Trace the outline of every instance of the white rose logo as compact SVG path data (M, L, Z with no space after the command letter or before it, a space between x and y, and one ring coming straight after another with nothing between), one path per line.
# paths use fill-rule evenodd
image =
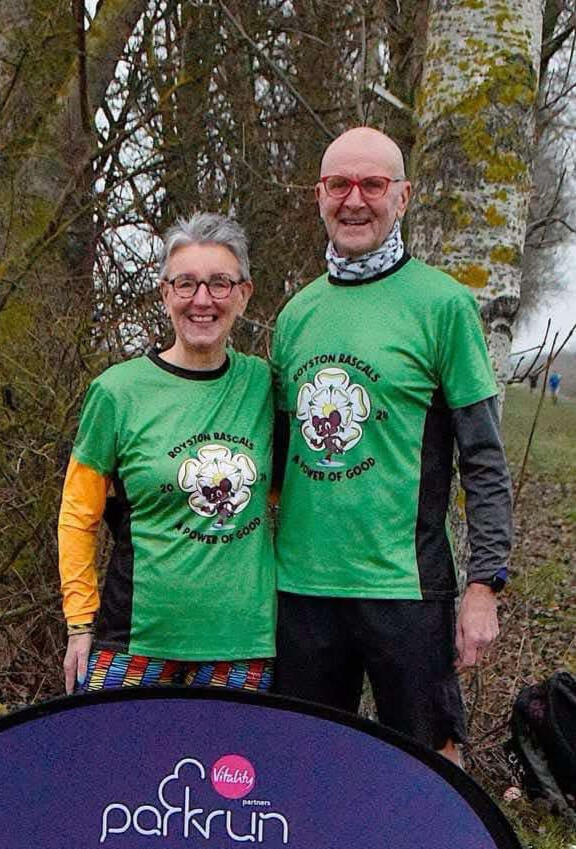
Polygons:
M297 401L297 418L302 421L301 432L308 446L316 451L324 451L325 455L318 465L339 466L344 464L331 459L333 455L341 455L355 446L361 438L363 431L360 423L365 421L370 413L370 399L364 388L358 384L351 384L348 375L343 370L336 368L327 368L317 372L313 383L306 383L299 390Z
M191 509L199 515L212 517L217 516L212 528L234 527L228 523L234 516L246 508L251 498L250 488L257 479L257 469L252 459L245 454L239 453L234 455L227 447L214 444L208 444L199 449L196 458L189 458L182 463L178 472L178 484L183 491L190 493L188 503Z

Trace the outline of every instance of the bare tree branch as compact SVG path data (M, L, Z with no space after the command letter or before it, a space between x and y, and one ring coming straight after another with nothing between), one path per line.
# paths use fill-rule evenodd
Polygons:
M399 110L412 114L413 112L412 108L398 98L384 87L377 83L374 83L371 87L378 96Z
M255 53L267 64L272 68L274 72L283 83L313 119L316 124L320 127L329 139L334 139L335 135L324 123L317 113L302 96L275 62L266 55L250 37L245 30L242 25L231 13L222 0L218 3L226 16L240 34L247 42Z
M545 67L550 60L570 37L574 35L576 28L576 11L570 17L567 25L562 31L552 38L547 40L543 45L542 50L541 65Z
M548 216L532 223L527 227L526 239L529 239L536 231L556 223L561 225L574 234L576 234L576 228L570 224L563 218L552 216Z
M545 372L538 405L533 419L529 436L527 442L516 487L513 500L513 509L517 508L518 503L525 477L525 472L535 431L544 400L547 384L549 369L555 357L554 353L554 349L558 336L557 332L553 340L549 356L547 357L545 367Z

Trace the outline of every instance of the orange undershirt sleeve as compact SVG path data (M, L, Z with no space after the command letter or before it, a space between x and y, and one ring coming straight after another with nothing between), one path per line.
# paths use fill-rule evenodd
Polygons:
M64 614L68 624L92 623L99 606L98 582L96 568L97 533L104 511L110 479L102 475L71 457L65 480L58 525L59 563Z

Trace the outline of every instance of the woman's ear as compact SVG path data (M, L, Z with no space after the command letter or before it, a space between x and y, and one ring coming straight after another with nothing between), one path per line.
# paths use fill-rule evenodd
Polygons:
M239 311L240 315L244 313L246 307L253 293L254 288L251 279L246 280L239 284L239 287L242 298L241 307Z
M162 279L159 284L159 289L161 298L164 305L167 310L168 293L169 285L165 279Z

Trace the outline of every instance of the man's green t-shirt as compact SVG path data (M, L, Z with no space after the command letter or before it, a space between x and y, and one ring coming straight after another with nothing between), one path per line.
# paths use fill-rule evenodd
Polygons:
M452 467L453 440L449 409L467 406L495 395L497 390L473 296L450 276L406 256L389 272L370 282L343 283L323 275L295 296L278 317L272 355L278 406L290 415L290 440L280 507L277 552L280 590L299 594L400 599L445 598L455 594L456 585L446 517Z
M91 384L82 411L78 435L72 452L78 461L113 479L121 508L110 524L115 527L116 545L108 567L97 624L96 645L136 654L179 660L224 660L274 656L275 604L275 563L266 509L271 459L272 402L269 369L263 360L229 351L226 364L216 372L192 372L172 366L153 354L113 366Z

